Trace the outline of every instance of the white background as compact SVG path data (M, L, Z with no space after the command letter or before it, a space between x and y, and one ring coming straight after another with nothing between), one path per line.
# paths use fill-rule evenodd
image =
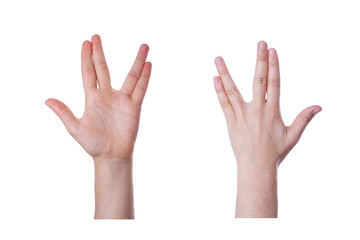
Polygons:
M1 109L0 128L0 239L240 239L311 239L329 237L355 239L359 237L358 231L360 210L359 101L360 38L359 31L360 15L355 1L128 1L0 1L0 105ZM93 183L94 179L92 160L67 132L58 118L44 103L48 97L58 98L68 105L79 118L82 114L84 103L80 66L80 53L82 42L96 33L101 34L114 88L120 88L142 42L150 45L150 52L148 58L153 64L153 70L142 111L141 123L134 155L135 221L93 221L94 203ZM256 45L259 40L266 40L270 46L277 49L280 60L282 83L281 108L285 123L289 125L301 110L313 104L320 104L324 109L309 125L298 144L279 168L279 220L234 220L236 185L235 161L228 138L225 121L214 91L212 79L216 72L213 61L216 56L223 56L237 85L247 101L252 99L252 81L255 67Z

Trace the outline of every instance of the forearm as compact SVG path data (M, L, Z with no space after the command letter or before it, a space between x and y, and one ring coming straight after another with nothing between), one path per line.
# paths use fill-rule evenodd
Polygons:
M276 167L270 170L266 170L253 169L252 167L248 168L242 166L238 166L238 174L237 181L238 179L237 191L236 212L235 216L238 218L276 218L278 205L277 200L277 171Z
M132 172L132 160L111 161L102 159L96 159L95 161L95 219L134 219L133 191Z

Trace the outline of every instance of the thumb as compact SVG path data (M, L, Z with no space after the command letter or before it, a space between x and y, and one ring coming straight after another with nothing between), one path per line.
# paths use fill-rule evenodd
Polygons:
M63 103L61 101L54 99L51 98L46 100L45 104L50 107L61 120L67 129L70 133L71 134L74 132L78 125L79 121L79 119L75 117L71 110Z
M292 135L291 137L297 142L300 138L303 132L308 124L316 114L320 112L323 109L319 106L315 105L316 106L312 106L305 109L299 114L298 115L293 122L288 128L288 132Z

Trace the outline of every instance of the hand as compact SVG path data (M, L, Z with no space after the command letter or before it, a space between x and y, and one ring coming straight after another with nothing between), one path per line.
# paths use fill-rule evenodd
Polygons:
M82 47L81 60L83 83L85 94L85 110L81 119L76 118L69 108L63 103L54 99L49 99L45 102L60 118L69 132L75 139L85 150L89 154L95 159L110 160L126 160L131 159L138 130L141 106L148 84L151 71L151 62L146 62L149 47L145 44L140 47L137 57L121 89L116 91L111 87L110 76L103 52L100 36L94 35L91 42L85 41Z
M120 218L129 219L134 218L132 172L132 157L139 124L141 106L148 84L151 71L151 63L146 61L149 48L146 44L141 46L135 61L121 89L116 91L111 87L109 71L105 59L99 35L94 35L91 42L86 40L83 44L81 56L83 84L85 92L85 110L81 119L76 118L65 104L55 99L49 99L45 102L60 118L69 132L82 147L93 157L95 165L95 218Z
M266 42L259 42L258 49L255 75L253 85L253 100L246 104L231 77L222 57L216 58L215 62L219 76L214 77L214 83L218 98L221 105L227 122L228 130L232 146L237 162L240 181L249 182L249 178L260 179L260 176L276 176L277 167L299 140L305 128L312 118L321 110L321 106L312 106L307 108L301 112L290 126L285 126L281 116L279 104L280 90L280 78L278 57L275 49L268 49ZM242 183L238 183L243 189Z

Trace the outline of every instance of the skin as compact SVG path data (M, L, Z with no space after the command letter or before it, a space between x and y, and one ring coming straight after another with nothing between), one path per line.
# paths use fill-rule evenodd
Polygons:
M94 160L95 172L95 218L115 218L130 219L134 218L133 190L132 177L132 163L134 147L139 126L141 107L147 88L151 72L151 63L146 61L149 48L145 43L141 46L135 61L120 90L116 90L111 87L110 75L99 35L94 35L90 41L85 41L82 46L81 59L82 77L85 94L85 108L82 118L76 118L69 108L59 100L49 99L45 102L59 117L71 135Z
M237 163L238 177L236 209L235 217L277 217L277 170L279 165L299 140L306 126L316 114L322 110L320 106L314 105L303 110L296 118L290 126L285 126L281 116L279 103L280 93L280 81L279 62L276 50L272 48L268 49L266 42L262 41L258 44L256 67L253 85L253 98L251 102L246 103L231 77L223 59L219 56L214 60L219 76L214 77L215 89L226 120L230 139Z

